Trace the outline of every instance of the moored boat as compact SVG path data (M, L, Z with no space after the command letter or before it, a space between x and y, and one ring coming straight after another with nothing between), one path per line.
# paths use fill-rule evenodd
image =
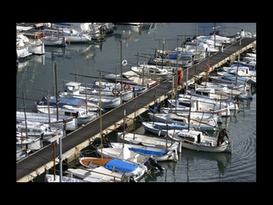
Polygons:
M169 150L158 148L148 146L132 144L122 143L113 143L112 141L111 146L114 148L122 148L123 146L128 148L129 150L137 153L143 155L148 156L152 156L158 161L177 161L178 159L178 157L177 150Z
M126 133L118 132L117 135L117 140L118 142L122 142L123 141L128 143L135 144L143 145L153 147L170 150L177 150L177 152L181 152L182 150L182 148L181 143L169 141L165 139L157 137L151 137L146 135L131 133Z
M111 171L119 172L124 173L129 176L133 178L136 181L140 179L146 172L147 171L147 167L141 164L140 165L134 164L136 163L127 162L123 160L118 159L102 158L87 157L79 158L80 164L89 169L91 168L92 169L97 167L102 166Z
M223 140L225 139L220 140L220 131L218 138L205 135L201 132L192 130L181 130L181 131L174 133L169 133L167 137L172 140L177 141L182 141L183 143L183 148L185 148L198 151L209 152L231 152L231 143L229 139Z

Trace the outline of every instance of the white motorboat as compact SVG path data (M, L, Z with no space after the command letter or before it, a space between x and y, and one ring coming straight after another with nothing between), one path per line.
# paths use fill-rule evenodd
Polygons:
M153 65L139 64L139 66L132 66L131 69L133 71L137 74L141 76L141 77L144 76L154 78L158 78L167 79L171 77L173 73L171 69L161 68L163 67ZM176 71L176 68L175 69Z
M212 119L218 123L222 123L222 121L221 117L217 114L212 112L208 112L196 111L191 110L191 112L189 111L188 107L182 108L170 108L162 107L160 110L160 112L166 114L170 113L174 113L181 116L188 117L190 112L190 119L194 120L195 121L207 120Z
M181 130L181 131L174 133L169 133L168 137L172 140L177 141L182 141L183 143L183 148L185 148L198 151L209 152L231 152L231 143L229 140L225 140L219 145L217 145L218 138L212 137L205 135L201 132L192 130Z
M131 133L126 133L118 132L117 135L117 141L119 142L123 142L123 141L128 143L135 144L143 145L153 147L170 150L177 150L177 152L182 152L182 147L180 143L169 141L165 139L157 137L151 137L146 135Z
M111 146L114 148L123 148L123 146L128 148L129 150L137 153L142 155L149 156L153 156L156 161L177 161L178 159L178 155L177 150L169 150L153 147L141 145L132 144L122 143L115 143L111 142Z

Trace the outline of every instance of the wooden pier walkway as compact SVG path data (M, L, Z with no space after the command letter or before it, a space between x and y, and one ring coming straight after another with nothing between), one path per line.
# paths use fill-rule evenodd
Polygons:
M141 95L118 107L102 115L102 127L103 133L107 134L122 124L124 116L124 110L126 110L127 118L132 118L146 111L149 107L149 106L154 104L155 99L160 102L167 98L168 94L172 92L172 82L164 82L154 87ZM38 151L21 160L16 163L16 182L27 182L49 169L53 166L53 147L51 143ZM256 46L256 38L246 38L241 40L241 44L237 42L230 46L224 49L224 52L220 52L210 57L209 61L205 60L200 63L189 68L188 79L188 83L206 75L204 70L209 62L210 67L210 71L224 64L229 60L234 60L236 56L252 47ZM88 123L73 132L69 133L62 141L63 160L74 155L87 146L92 143L94 139L100 136L100 118ZM56 164L58 163L59 151L59 147L56 145ZM184 72L182 81L184 86L185 84L186 76Z

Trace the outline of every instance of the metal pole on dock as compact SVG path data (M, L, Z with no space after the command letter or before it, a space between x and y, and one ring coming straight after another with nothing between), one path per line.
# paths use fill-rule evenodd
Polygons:
M27 123L26 108L24 94L24 92L22 92L23 104L24 114L25 122L26 136L26 140L28 140L28 132ZM26 142L26 149L28 149L28 145Z
M120 73L121 77L121 91L123 91L123 75L122 77L123 73L123 67L122 60L123 62L122 49L122 39L120 42L120 59L121 71L121 75Z
M58 76L57 71L56 60L55 62L55 89L56 103L56 107L57 121L59 120L58 105L59 101L58 103Z

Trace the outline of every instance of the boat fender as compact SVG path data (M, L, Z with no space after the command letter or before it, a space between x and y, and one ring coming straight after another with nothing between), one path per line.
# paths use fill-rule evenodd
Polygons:
M147 162L146 161L144 165L146 166L150 166L157 169L161 171L164 171L164 167L163 167L157 163L155 159L151 157L150 157Z
M120 90L116 88L115 87L112 91L113 95L118 96L120 95Z

